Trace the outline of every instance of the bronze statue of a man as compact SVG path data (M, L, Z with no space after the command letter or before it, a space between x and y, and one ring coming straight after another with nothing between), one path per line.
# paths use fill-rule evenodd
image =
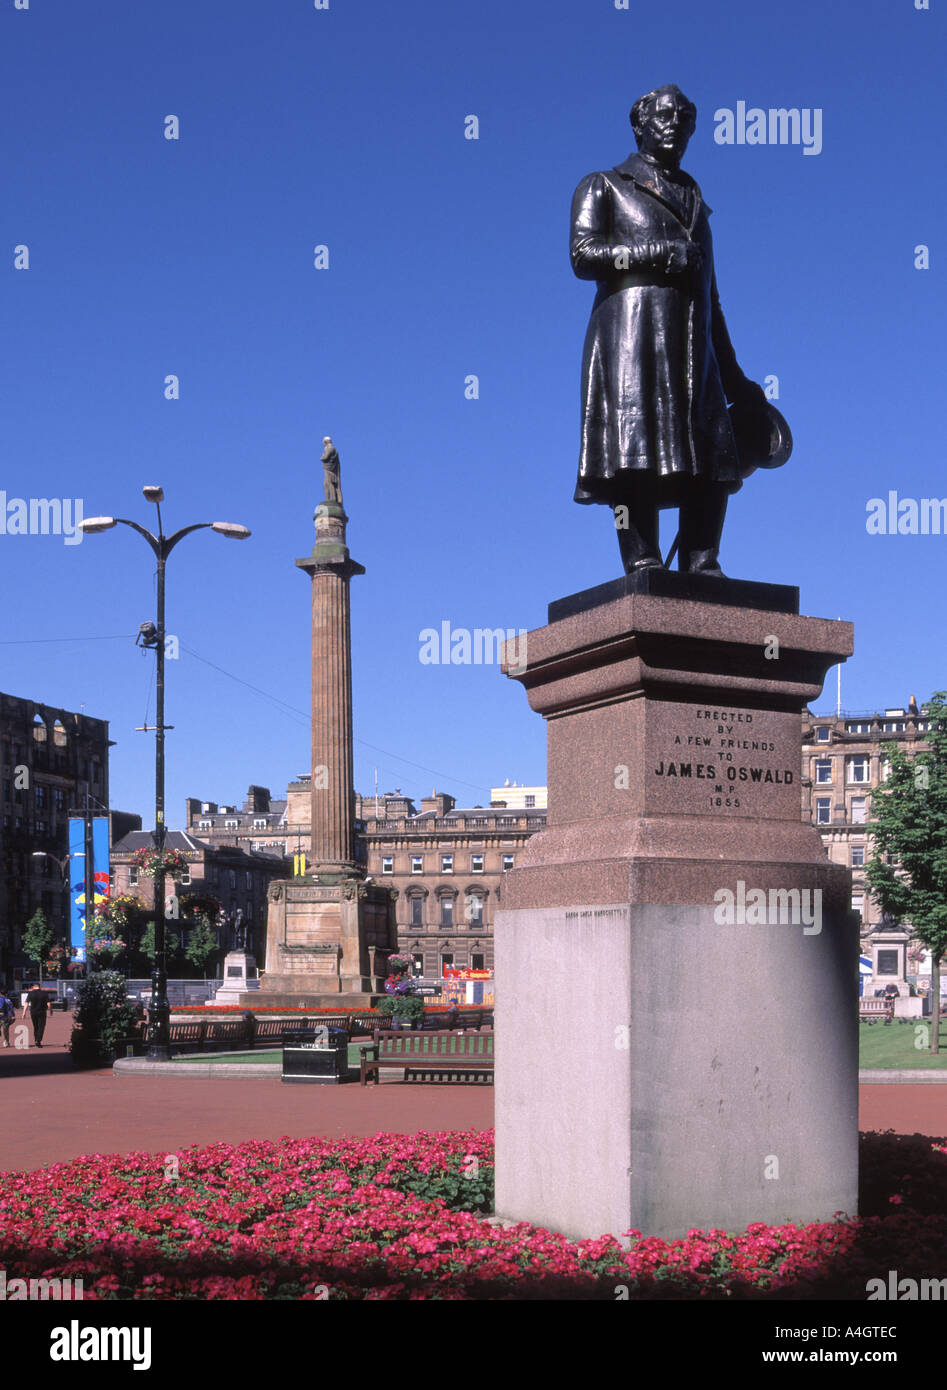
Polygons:
M582 436L576 502L606 504L614 509L623 566L628 573L662 565L658 539L659 508L680 507L680 569L719 577L718 551L728 496L741 486L741 468L727 404L760 423L768 445L771 417L762 388L748 379L738 365L717 296L708 208L695 181L679 165L696 123L696 108L675 85L654 89L636 101L629 115L639 150L616 168L587 176L576 190L572 203L571 260L576 276L598 282L585 342L582 375Z

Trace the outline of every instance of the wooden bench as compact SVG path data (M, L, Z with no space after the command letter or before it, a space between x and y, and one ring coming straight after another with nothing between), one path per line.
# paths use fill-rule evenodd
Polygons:
M219 1044L234 1049L253 1045L253 1021L242 1018L215 1019L211 1018L204 1021L204 1035L202 1041L202 1051L204 1043Z
M873 1021L879 1018L889 1021L894 1018L894 1001L883 997L871 998L861 997L859 1001L859 1020Z
M169 1026L169 1041L172 1048L196 1047L198 1051L202 1049L206 1024L204 1020L172 1023Z
M492 1034L419 1031L402 1030L376 1030L372 1044L363 1045L360 1067L360 1084L365 1087L370 1076L374 1076L375 1084L379 1084L379 1071L382 1066L403 1068L406 1081L410 1073L424 1075L448 1075L466 1073L494 1073L494 1040Z

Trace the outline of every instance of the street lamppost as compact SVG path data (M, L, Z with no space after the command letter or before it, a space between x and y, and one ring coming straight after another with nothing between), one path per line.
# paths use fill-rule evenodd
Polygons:
M155 827L153 836L155 847L154 892L155 946L147 1057L152 1060L167 1060L170 1056L170 1010L167 994L167 963L165 917L165 884L164 849L166 834L164 803L165 764L164 759L164 737L166 727L164 717L165 603L165 569L167 558L177 543L186 535L199 529L210 529L228 538L243 540L252 534L245 526L226 522L198 523L182 528L170 536L163 535L160 506L164 496L161 486L146 486L142 490L146 500L155 504L157 513L157 535L133 521L109 516L88 518L79 524L82 532L95 534L113 528L118 524L128 525L145 539L155 555L157 566L157 620L153 631L147 623L139 634L143 646L153 647L156 654L156 692Z
M72 857L85 857L81 854L69 853L64 858L46 851L33 851L30 857L49 859L59 867L61 873L63 885L68 885L69 881L67 867ZM69 897L67 892L63 931L63 940L60 944L64 946L68 953L69 945ZM42 961L40 961L40 984L42 987ZM57 998L59 997L57 985Z

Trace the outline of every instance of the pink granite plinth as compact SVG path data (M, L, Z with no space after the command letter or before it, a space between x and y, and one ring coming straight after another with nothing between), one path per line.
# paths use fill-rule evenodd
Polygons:
M851 624L633 593L529 632L506 667L548 722L548 828L533 837L506 880L495 926L497 975L497 1211L582 1237L636 1230L671 1236L703 1224L740 1230L753 1220L811 1221L855 1206L857 1170L857 931L851 916L849 871L828 862L818 831L802 819L801 708L820 694L826 670L852 653ZM565 1015L574 1021L564 1048L555 1041Z

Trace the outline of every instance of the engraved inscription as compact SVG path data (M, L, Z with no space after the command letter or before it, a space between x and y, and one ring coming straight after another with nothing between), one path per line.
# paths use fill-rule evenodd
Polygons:
M667 789L662 801L671 800L678 810L743 814L785 814L791 811L798 778L798 754L786 738L785 716L759 711L678 706L667 706L666 717L656 722L648 773L653 782Z

